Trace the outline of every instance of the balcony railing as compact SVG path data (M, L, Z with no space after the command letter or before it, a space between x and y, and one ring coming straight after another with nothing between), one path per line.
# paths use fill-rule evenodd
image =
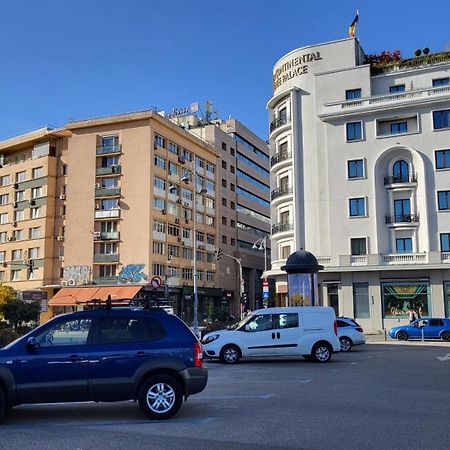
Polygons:
M117 144L119 145L103 146L97 146L96 150L96 154L99 155L103 154L120 153L121 151L121 144Z
M96 219L109 218L116 218L120 217L120 209L109 209L107 210L96 210L95 213L95 217Z
M99 254L94 254L94 263L114 263L119 262L119 255L117 254L107 254L97 253Z
M94 277L93 280L94 284L99 285L113 285L118 284L118 276L97 276L99 277Z
M98 197L104 197L119 196L120 194L120 188L96 188L95 192L95 196Z
M404 254L387 254L381 255L381 260L382 264L406 264L423 263L427 263L427 253L406 253Z
M412 173L414 174L399 176L385 176L384 179L384 185L398 184L401 183L416 183L417 181L417 173Z
M285 125L289 124L291 121L290 117L288 116L281 116L283 117L279 117L272 121L270 125L270 133L271 133L278 128Z
M274 224L272 227L272 234L273 234L290 231L294 229L294 224L292 223L280 223L278 224Z
M450 265L450 252L442 252L441 255L441 259L443 263L449 263Z
M119 240L119 232L94 232L94 236L95 240Z
M386 215L385 218L385 223L387 224L400 223L418 223L419 221L419 214L404 214L402 215Z
M292 156L292 152L290 151L286 151L275 154L271 159L271 166L273 166L278 163L285 160L290 159Z
M97 167L96 170L96 174L97 176L113 174L120 174L121 172L121 166L119 165L114 165L116 166L102 167Z
M286 195L292 194L293 192L293 187L291 186L285 186L273 190L271 193L271 200L273 200L279 197Z

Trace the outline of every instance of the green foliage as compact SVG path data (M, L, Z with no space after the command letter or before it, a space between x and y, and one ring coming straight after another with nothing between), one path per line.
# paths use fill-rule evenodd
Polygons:
M3 328L5 329L0 329L0 348L2 348L11 342L15 340L20 337L13 329L9 328Z
M17 299L17 295L14 289L11 287L0 283L0 307L7 302Z
M7 302L0 306L0 311L3 315L5 320L9 322L9 323L15 331L19 326L24 326L28 323L36 323L38 320L40 311L40 307L39 303L34 302L28 303L15 299Z

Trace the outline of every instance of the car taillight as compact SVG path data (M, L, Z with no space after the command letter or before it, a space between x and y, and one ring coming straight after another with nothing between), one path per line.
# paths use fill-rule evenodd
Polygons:
M194 345L194 366L197 367L202 367L203 363L203 353L201 344L198 342L197 341Z
M335 319L334 324L334 332L337 337L338 334L337 325L337 321Z
M363 328L361 327L355 327L355 330L359 332L363 332Z

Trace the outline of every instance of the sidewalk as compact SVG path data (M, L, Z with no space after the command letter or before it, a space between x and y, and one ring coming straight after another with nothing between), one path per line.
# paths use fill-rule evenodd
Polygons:
M383 344L406 345L433 346L439 346L446 347L450 348L450 342L445 342L441 340L426 340L423 342L420 340L412 340L400 341L396 339L392 339L386 331L386 336L384 333L376 334L365 334L367 344Z

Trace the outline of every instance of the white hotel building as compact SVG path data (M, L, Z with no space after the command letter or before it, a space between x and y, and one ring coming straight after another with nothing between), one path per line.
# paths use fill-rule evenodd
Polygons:
M297 49L282 57L275 65L273 73L274 91L269 103L271 172L272 267L266 274L276 280L277 303L283 305L292 303L287 297L287 275L281 269L290 254L302 248L313 253L325 269L319 273L319 295L321 304L333 306L339 314L354 317L368 330L382 330L406 321L409 308L421 311L422 316L450 317L450 52L427 55L382 66L364 64L365 55L356 39L350 38Z

